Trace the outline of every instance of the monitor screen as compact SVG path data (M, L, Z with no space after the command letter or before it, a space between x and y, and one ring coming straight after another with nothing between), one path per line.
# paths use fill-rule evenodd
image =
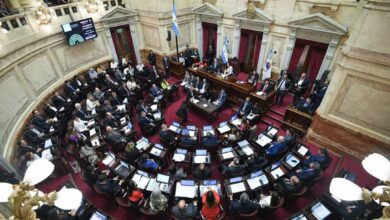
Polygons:
M183 129L182 131L182 135L186 135L184 136L189 135L189 130L187 129Z
M260 170L261 171L257 171L250 174L250 178L253 178L259 176L263 174L264 173Z
M227 125L227 124L226 120L225 122L221 122L219 125L219 127L222 127Z
M193 125L187 125L187 129L190 130L191 130L195 131L196 129L197 128Z
M243 180L243 177L235 177L230 179L230 183L234 183L239 182Z
M237 119L237 115L233 115L231 118L231 121L233 121Z
M159 149L163 150L165 148L160 144L156 143L154 146Z
M241 148L242 147L249 145L249 142L246 140L245 140L238 142L238 144Z
M157 174L157 181L160 182L165 183L169 183L169 179L170 177L166 175L161 174Z
M146 137L142 137L142 140L147 143L149 143L149 141Z
M90 219L91 220L108 220L108 218L106 216L99 212L94 212Z
M195 181L193 180L181 180L181 185L186 186L194 186L195 185Z
M196 155L201 156L206 156L207 154L207 150L196 150Z
M203 183L203 185L208 186L213 185L217 185L217 180L204 180Z
M95 38L97 38L97 33L95 28L94 23L92 18L87 18L85 19L68 23L61 25L64 34L66 38L67 42L69 46L73 46Z
M133 128L131 127L133 127L131 122L129 120L128 124L128 128L131 129Z
M222 149L222 153L232 152L230 151L232 151L232 147L227 147Z
M176 127L180 127L180 123L179 123L175 121L174 120L172 125Z
M213 129L211 125L207 125L203 127L203 130L212 130Z
M179 154L186 154L187 152L187 150L185 149L181 149L179 148L175 151Z

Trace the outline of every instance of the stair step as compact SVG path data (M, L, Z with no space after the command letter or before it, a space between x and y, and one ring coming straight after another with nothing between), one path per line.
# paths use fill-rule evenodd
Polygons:
M281 124L282 124L284 120L283 119L282 117L281 119L277 118L273 117L273 116L266 113L264 116L268 118L272 118L271 119L276 121L280 123Z
M278 111L274 110L272 108L267 111L268 112L269 111L278 115L279 115L284 118L285 115L282 113Z
M273 118L269 118L265 119L263 118L260 120L266 124L270 125L272 124L280 129L281 128L281 124L283 124L277 121L272 119Z

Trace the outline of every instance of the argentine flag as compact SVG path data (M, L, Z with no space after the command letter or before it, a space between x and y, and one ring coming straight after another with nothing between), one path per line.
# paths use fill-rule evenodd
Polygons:
M225 65L228 61L228 57L227 46L228 40L226 36L225 35L224 42L222 50L222 60Z
M272 66L273 47L271 47L266 60L263 70L262 80L264 80L271 77L272 70L271 66Z
M177 21L176 12L176 8L175 4L173 4L172 15L172 21L173 23L172 28L174 32L176 35L177 36L181 35L180 34L179 27Z

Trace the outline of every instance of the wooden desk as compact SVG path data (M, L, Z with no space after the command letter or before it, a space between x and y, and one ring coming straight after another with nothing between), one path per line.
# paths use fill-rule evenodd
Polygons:
M185 68L183 64L172 60L171 58L170 61L170 73L175 76L179 79L183 79L184 77L185 72Z
M290 107L288 107L285 114L284 121L282 124L282 128L285 129L291 129L296 132L301 136L305 135L307 131L307 130L310 126L312 121L312 116L308 114L302 112L294 108Z
M218 90L225 89L228 95L228 99L238 101L236 98L244 99L248 96L250 96L250 93L255 90L255 86L252 85L247 83L240 84L236 83L237 79L235 77L231 77L227 79L223 79L223 78L217 76L215 73L207 72L204 70L195 70L191 68L187 69L194 75L207 80L213 88Z
M208 118L210 122L213 119L217 119L218 117L218 110L220 106L218 106L211 102L210 103L204 100L198 100L198 102L196 103L191 100L188 102L190 109L195 109L200 112ZM202 106L204 105L207 105L207 107ZM215 114L215 117L212 116Z
M275 94L276 94L275 90L273 91L267 95L263 96L258 95L256 92L251 92L250 95L251 99L258 103L263 111L264 112L265 112L270 109L273 104L275 98Z

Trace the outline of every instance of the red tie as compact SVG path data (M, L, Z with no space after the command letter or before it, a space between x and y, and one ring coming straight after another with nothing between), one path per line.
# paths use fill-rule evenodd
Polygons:
M263 89L263 92L265 92L267 88L268 85L265 85Z

